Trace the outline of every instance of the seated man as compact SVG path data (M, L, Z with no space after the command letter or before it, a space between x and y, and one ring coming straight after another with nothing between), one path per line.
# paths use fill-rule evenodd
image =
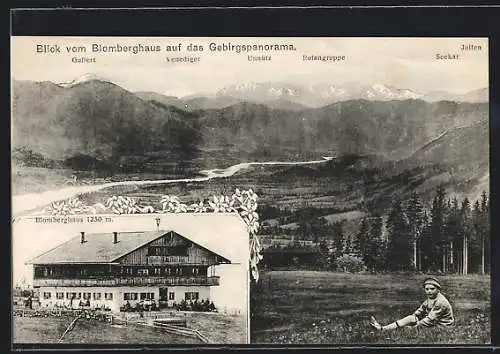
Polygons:
M411 326L416 327L420 326L429 327L437 325L448 326L454 323L453 311L451 305L444 295L440 293L441 286L436 278L431 277L424 280L424 287L427 298L417 310L412 314L387 325L383 326L372 316L370 322L371 325L378 330L390 330L406 326Z

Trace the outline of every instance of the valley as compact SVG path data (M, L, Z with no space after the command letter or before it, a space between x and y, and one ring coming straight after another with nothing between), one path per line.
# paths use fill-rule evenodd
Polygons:
M140 206L158 203L161 195L177 195L184 203L191 203L215 194L230 194L236 189L253 189L259 196L259 212L262 221L261 234L288 238L305 218L313 222L324 218L329 226L345 220L344 227L354 233L367 213L385 215L396 196L406 198L416 191L428 206L440 185L451 195L477 200L484 191L489 192L489 133L488 104L483 102L428 101L400 90L391 91L387 97L403 92L399 99L385 100L352 99L313 107L290 101L288 96L274 96L250 102L234 94L234 88L219 92L217 97L192 97L181 100L151 92L132 93L115 84L92 78L61 86L50 82L15 82L13 109L13 200L36 200L36 193L46 195L27 209L41 208L43 204L77 195L88 205L104 201L112 195L126 195L134 198ZM378 87L380 93L390 89Z

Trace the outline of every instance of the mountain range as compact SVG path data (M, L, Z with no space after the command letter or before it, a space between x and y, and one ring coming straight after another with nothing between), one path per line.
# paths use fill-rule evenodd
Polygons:
M322 83L311 85L302 85L283 82L253 82L249 83L228 85L211 93L192 94L184 97L171 96L149 91L140 91L134 92L137 96L145 100L153 100L185 110L212 109L219 109L241 102L263 103L272 108L288 110L301 110L307 108L316 108L342 101L363 99L373 101L387 101L396 100L419 99L429 102L445 101L466 102L476 103L489 101L489 88L482 88L459 94L445 91L431 91L423 93L379 83L371 84L363 84L352 82L337 84ZM112 82L93 74L86 74L67 83L58 83L57 85L66 88L89 81L95 81Z
M277 82L268 82L266 83L252 83L240 85L231 85L218 90L215 95L217 97L233 97L248 101L263 102L278 100L286 100L307 106L317 107L341 101L361 99L377 101L382 101L416 99L420 99L431 102L443 100L462 102L488 102L488 89L486 88L475 90L462 94L455 94L443 91L431 91L425 94L406 89L398 88L384 84L375 84L369 85L350 82L341 84L317 84L308 86L294 85Z
M317 84L308 87L283 83L268 82L266 83L253 83L241 85L232 85L225 87L210 95L192 95L184 97L167 96L152 92L134 92L140 97L147 100L155 100L184 109L194 110L199 109L220 109L241 102L261 103L273 108L288 110L301 110L307 108L316 108L337 102L362 99L372 101L382 101L419 99L429 102L445 101L479 103L489 101L489 88L478 89L462 94L456 94L444 91L430 91L424 94L407 89L401 89L383 84L363 85L352 83L348 83L341 85Z
M298 160L333 154L337 156L374 156L401 169L425 166L446 165L464 175L475 174L469 180L475 180L489 174L487 157L488 153L488 103L476 102L481 93L462 95L474 98L469 102L442 100L430 102L408 90L399 90L383 85L371 87L374 91L364 91L369 98L351 98L340 90L320 85L308 89L282 85L260 84L244 86L235 85L219 91L212 97L191 97L181 99L152 92L131 92L111 82L93 76L60 85L51 82L13 81L12 134L12 147L40 155L45 159L68 163L80 159L79 168L131 168L140 171L150 167L159 170L183 161L192 161L219 156L222 161L279 160ZM310 107L312 100L306 97L315 97L317 107ZM324 105L319 102L330 102L334 96L338 101Z

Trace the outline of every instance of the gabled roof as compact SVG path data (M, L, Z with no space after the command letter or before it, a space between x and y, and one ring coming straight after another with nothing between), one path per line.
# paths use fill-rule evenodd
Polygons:
M42 254L29 262L33 264L53 264L57 263L61 264L70 263L110 263L118 258L135 250L167 233L165 230L160 232L121 232L118 236L118 242L113 244L113 233L103 233L85 234L85 241L82 245L80 241L80 236L75 237L64 243Z
M162 224L165 224L165 229L157 231L131 232L118 232L118 242L113 244L113 232L101 233L85 233L85 243L80 243L81 237L79 233L74 237L26 263L30 264L106 263L111 263L123 256L151 242L172 231L200 246L230 261L241 261L241 248L242 242L248 244L246 240L241 240L241 235L247 233L246 226L241 218L233 213L223 214L195 214L181 213L183 214L162 215Z

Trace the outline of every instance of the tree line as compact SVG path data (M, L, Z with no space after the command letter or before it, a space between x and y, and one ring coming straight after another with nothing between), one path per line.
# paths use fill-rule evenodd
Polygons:
M388 213L385 217L376 214L363 218L358 233L344 240L340 222L334 225L333 246L328 251L331 264L335 258L348 256L362 260L369 270L409 270L467 274L471 272L490 273L490 202L486 192L482 193L481 198L472 204L466 196L462 201L454 197L448 197L443 187L439 187L430 206L425 207L419 195L415 192L406 200L395 198ZM325 248L324 242L321 247Z

